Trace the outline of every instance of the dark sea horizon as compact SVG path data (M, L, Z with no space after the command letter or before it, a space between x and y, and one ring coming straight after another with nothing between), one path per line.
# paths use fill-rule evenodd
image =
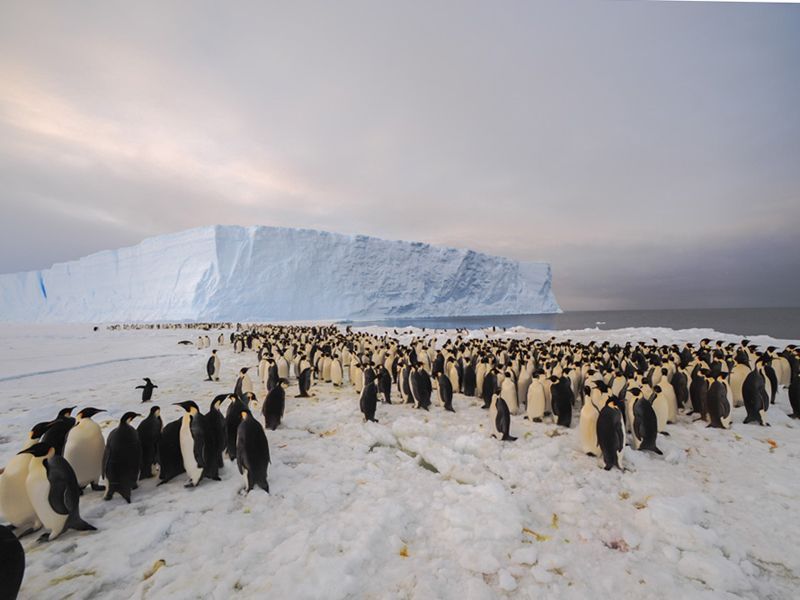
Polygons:
M473 329L489 327L508 328L517 326L541 330L569 330L593 328L608 330L635 327L664 327L672 329L708 328L724 333L746 336L763 335L789 340L800 340L800 306L777 308L672 309L662 310L567 311L555 314L502 315L494 316L440 317L417 318L411 317L358 321L340 321L354 326L421 327L442 329L465 328Z

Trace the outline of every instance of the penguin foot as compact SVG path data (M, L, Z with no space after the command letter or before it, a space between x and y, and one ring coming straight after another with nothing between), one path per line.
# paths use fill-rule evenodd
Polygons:
M669 438L670 434L671 433L664 431L660 432L659 433L664 436L668 436Z
M184 486L184 488L192 488L196 487L196 484L192 483L194 482L188 481Z
M91 482L90 486L91 486L92 491L105 491L105 487L100 485L95 482Z
M37 542L41 543L48 542L50 541L49 532L43 534L37 538Z
M533 422L538 423L542 423L542 418L538 417L535 417L533 420Z

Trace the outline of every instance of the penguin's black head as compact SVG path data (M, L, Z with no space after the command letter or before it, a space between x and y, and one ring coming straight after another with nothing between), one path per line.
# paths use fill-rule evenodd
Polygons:
M62 409L58 412L57 419L62 419L71 416L71 412L77 407L74 406Z
M150 409L149 414L152 415L159 415L160 413L160 407L158 406L152 406Z
M248 367L244 367L240 369L240 373L242 374L246 374L249 369Z
M30 432L30 437L33 439L38 439L48 430L50 426L50 422L41 422L34 425Z
M132 411L129 411L124 414L121 419L120 422L130 424L130 423L134 418L142 416L140 414Z
M30 454L36 457L50 457L55 454L55 450L52 444L44 442L40 442L33 445L26 449L19 452L18 454Z
M286 388L287 387L289 386L289 381L284 378L280 378L278 381L279 385L280 385Z
M213 350L212 351L212 355L215 355L217 352L217 350L215 349Z
M665 367L661 369L662 376L663 375L667 375L668 373L668 369Z
M99 409L91 407L86 407L76 414L80 418L90 418L98 413L105 412L105 409Z
M662 391L662 390L661 386L657 385L654 387L654 391L657 393L661 393Z
M193 401L184 401L177 403L172 403L175 405L180 406L187 412L191 412L192 408L199 412L199 408L197 404Z
M152 383L151 382L150 378L146 377L142 379L148 383Z

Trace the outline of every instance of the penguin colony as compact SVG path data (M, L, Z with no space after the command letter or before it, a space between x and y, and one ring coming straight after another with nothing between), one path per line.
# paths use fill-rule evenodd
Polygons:
M95 530L79 514L80 496L89 490L102 491L107 501L117 494L129 503L140 480L157 476L163 485L185 472L187 487L197 487L203 479L218 480L226 459L237 462L245 494L257 487L268 492L269 446L265 429L278 429L285 411L290 379L294 378L299 398L310 398L315 381L353 388L364 420L378 422L378 404L402 404L428 412L434 404L452 413L454 392L473 398L489 414L489 429L497 440L512 442L512 416L571 428L573 411L579 411L578 437L584 453L600 458L604 469L623 468L621 457L624 446L661 455L657 442L681 413L707 422L707 427L729 429L732 425L732 407L745 406L745 424L768 426L767 415L780 385L788 389L792 418L800 418L800 349L792 344L781 351L771 346L762 351L746 339L737 344L705 339L697 345L659 345L657 341L619 344L531 339L477 339L458 331L437 348L437 338L424 332L403 345L389 333L381 336L334 327L255 326L244 329L238 324L236 333L215 335L217 345L231 343L234 354L255 353L257 366L240 368L232 392L214 395L205 413L192 399L173 403L183 411L180 417L164 425L158 405L134 428L133 421L144 415L127 411L105 439L93 417L104 410L86 406L72 417L73 407L62 409L52 421L33 424L21 450L0 474L0 512L11 525L0 529L4 573L0 587L0 597L15 598L24 572L24 557L16 537L43 529L42 540L53 540L68 529ZM205 362L206 381L219 382L222 364L214 349ZM158 386L145 376L141 402L149 402ZM251 369L267 393L262 402L254 392ZM194 344L198 349L210 348L211 336L201 334Z

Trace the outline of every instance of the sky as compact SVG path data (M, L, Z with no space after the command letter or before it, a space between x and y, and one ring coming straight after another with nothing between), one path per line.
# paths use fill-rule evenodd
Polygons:
M565 310L800 306L800 5L614 1L502 2L51 2L3 0L0 13L0 273L43 268L100 250L134 244L148 236L209 224L253 224L304 227L470 248L522 260L546 260L553 265L555 295Z

